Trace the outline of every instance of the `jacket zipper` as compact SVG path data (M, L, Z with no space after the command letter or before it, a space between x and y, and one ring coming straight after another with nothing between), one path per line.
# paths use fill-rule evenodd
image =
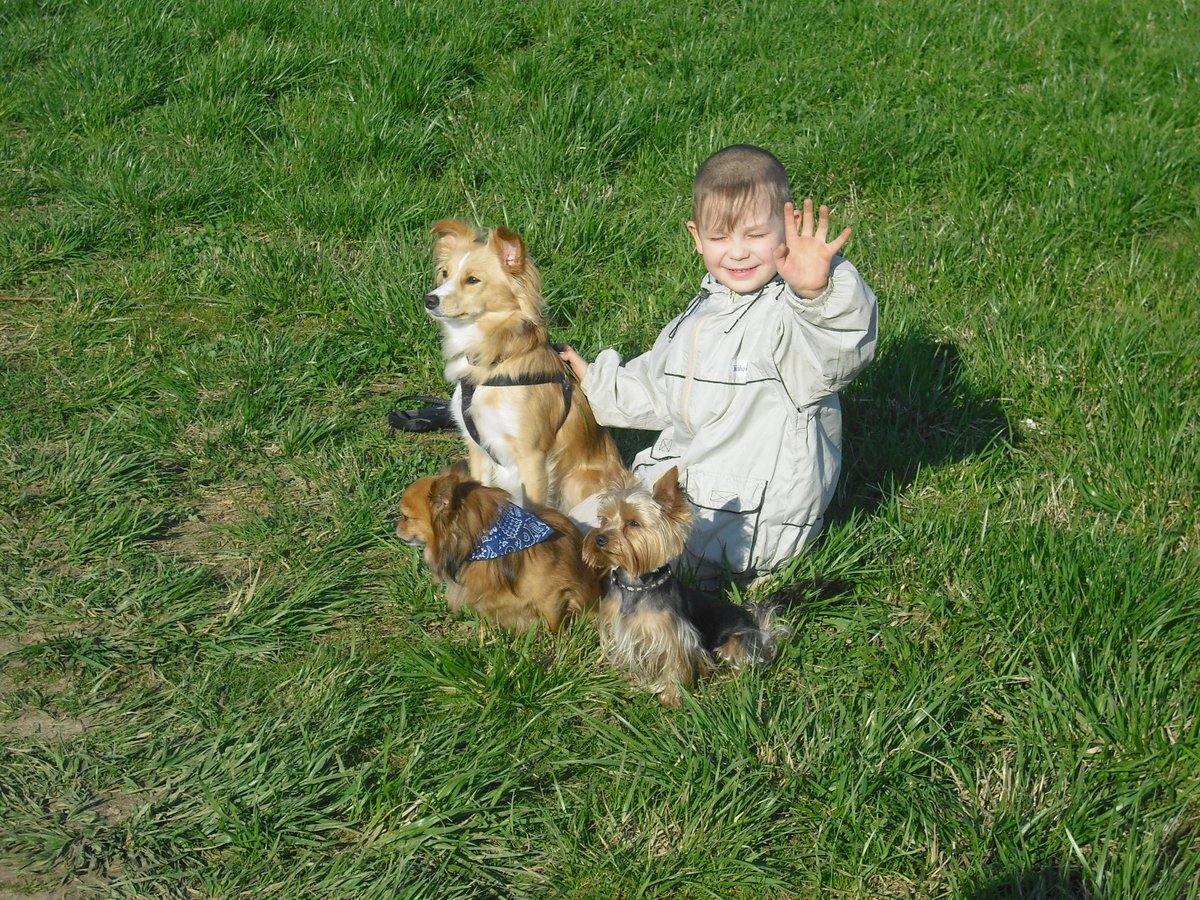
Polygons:
M681 398L681 419L691 435L695 433L692 427L688 413L688 409L694 378L696 352L699 334L705 321L721 311L718 310L705 316L698 317L695 321L691 337L688 358L688 365L683 392Z

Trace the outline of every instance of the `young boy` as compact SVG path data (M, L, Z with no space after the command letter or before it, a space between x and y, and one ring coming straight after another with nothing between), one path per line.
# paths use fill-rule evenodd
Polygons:
M805 199L802 212L794 208L786 172L775 156L755 146L735 145L715 153L699 168L693 183L693 219L686 224L708 271L697 296L659 335L650 351L624 363L615 350L604 350L590 365L569 345L561 355L576 372L601 425L662 431L653 445L637 455L632 469L648 485L674 465L698 514L682 565L702 582L752 579L783 565L819 533L836 486L841 464L841 414L838 392L874 358L877 330L877 299L855 268L837 254L852 233L850 227L828 242L828 207L821 206L814 230L812 199Z

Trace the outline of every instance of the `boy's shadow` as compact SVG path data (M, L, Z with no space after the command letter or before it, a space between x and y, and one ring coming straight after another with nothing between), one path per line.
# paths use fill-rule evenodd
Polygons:
M842 394L843 416L843 466L838 491L827 515L831 524L845 521L855 512L870 512L912 483L921 469L951 463L975 456L999 442L1011 447L1016 435L997 398L980 394L963 379L961 355L954 345L917 332L908 332L888 343L872 365Z
M1024 900L1028 898L1046 898L1050 900L1073 900L1093 895L1087 891L1082 876L1075 870L1048 869L1025 872L1017 872L999 877L993 882L984 886L971 895L971 900Z
M955 345L909 330L883 346L875 361L841 395L843 411L843 463L837 491L826 516L826 531L850 520L858 513L870 513L912 483L922 469L956 462L979 454L998 443L1007 449L1015 443L1016 435L997 398L978 393L963 377L961 356ZM785 603L834 598L853 589L850 583L839 578L809 577L787 582L774 596ZM655 435L641 431L610 429L627 464Z
M843 465L837 493L827 513L827 524L844 523L854 512L872 512L889 496L905 489L924 467L946 465L978 454L997 442L1013 445L1016 433L1001 409L997 398L981 395L963 380L961 355L953 344L908 331L884 347L875 361L842 393L843 421ZM610 428L626 463L653 441L653 433Z

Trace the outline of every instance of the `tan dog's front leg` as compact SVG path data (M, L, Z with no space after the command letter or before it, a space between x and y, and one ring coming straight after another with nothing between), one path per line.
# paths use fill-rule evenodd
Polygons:
M523 506L532 503L540 505L549 505L548 496L547 454L535 451L520 454L516 463L521 483L519 503Z
M491 459L484 450L473 442L468 442L468 460L470 477L474 480L489 486L493 483L492 473L493 465Z

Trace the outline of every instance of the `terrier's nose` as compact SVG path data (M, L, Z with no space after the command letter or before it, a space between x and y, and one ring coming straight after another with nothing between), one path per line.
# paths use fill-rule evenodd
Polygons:
M440 299L437 295L433 293L425 294L424 301L424 305L428 311L436 309L439 303Z

